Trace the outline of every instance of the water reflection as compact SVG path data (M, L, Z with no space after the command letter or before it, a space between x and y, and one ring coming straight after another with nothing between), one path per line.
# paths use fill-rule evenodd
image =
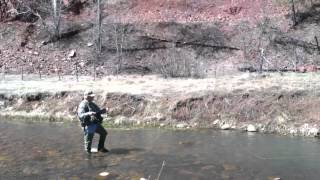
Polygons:
M83 151L82 132L76 124L23 124L0 122L0 179L109 179L115 179L124 180L145 178L156 179L164 161L166 162L161 175L161 179L169 180L174 179L198 180L223 179L241 179L245 180L256 179L270 179L278 177L291 180L300 179L317 179L320 174L318 167L320 160L320 146L318 140L307 138L287 137L245 133L204 130L196 131L175 131L155 129L137 130L110 130L107 146L110 150L108 154L95 153L88 157ZM100 176L100 172L108 172L108 176ZM94 145L96 146L97 136Z
M126 149L124 148L114 148L116 149L111 149L109 153L108 154L124 155L130 154L130 153L135 151L139 152L140 151L144 151L143 149L139 148Z

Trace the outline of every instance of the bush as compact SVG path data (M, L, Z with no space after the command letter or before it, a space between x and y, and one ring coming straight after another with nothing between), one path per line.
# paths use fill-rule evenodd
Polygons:
M206 69L204 67L204 63L196 57L195 52L190 50L184 50L174 47L170 48L168 48L164 54L159 58L155 58L153 59L158 59L155 64L157 71L161 74L166 78L170 77L175 78L180 78L178 77L185 78L189 77L196 78L204 78L205 76Z

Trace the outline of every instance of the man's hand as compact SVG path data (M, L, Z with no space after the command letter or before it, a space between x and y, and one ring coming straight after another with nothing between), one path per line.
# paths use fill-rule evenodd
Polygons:
M104 108L102 109L101 109L99 113L102 114L104 114L108 112L108 108Z
M88 115L93 116L91 115L96 115L96 112L88 112Z

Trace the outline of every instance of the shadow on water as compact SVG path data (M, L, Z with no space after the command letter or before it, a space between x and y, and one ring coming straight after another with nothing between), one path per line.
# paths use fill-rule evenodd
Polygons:
M110 149L110 152L107 154L122 155L126 155L131 153L132 152L139 152L144 151L144 149L138 148L127 149L123 148L113 148L115 149Z
M69 124L48 124L44 123L32 124L19 124L0 121L0 179L22 179L26 180L43 179L104 179L127 180L144 178L154 180L162 168L161 180L182 179L189 180L218 180L229 179L244 180L271 179L275 177L281 177L281 179L299 180L301 179L318 180L320 175L319 167L320 161L320 144L318 139L279 136L247 133L215 131L211 130L187 131L176 131L156 129L122 130L108 130L109 134L106 145L110 149L110 153L95 153L88 157L83 150L83 133L77 125ZM101 173L109 173L107 177L101 177ZM97 141L96 137L94 146L95 148ZM166 166L161 167L164 161Z

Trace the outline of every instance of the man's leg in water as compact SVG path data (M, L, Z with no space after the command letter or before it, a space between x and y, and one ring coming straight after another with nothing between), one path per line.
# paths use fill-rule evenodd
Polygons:
M100 135L98 147L98 151L102 151L106 150L104 146L104 145L106 138L107 134L108 134L104 127L100 124L97 124L97 127L95 132L99 134Z
M89 133L86 129L85 131L84 138L84 142L85 150L87 153L91 153L91 149L93 137L94 137L94 133Z

